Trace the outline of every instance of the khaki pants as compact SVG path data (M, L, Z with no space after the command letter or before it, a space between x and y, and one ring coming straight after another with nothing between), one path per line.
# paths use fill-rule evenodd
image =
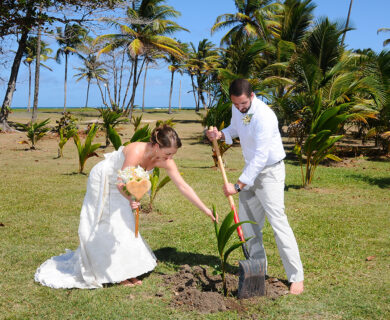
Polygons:
M262 230L265 220L265 215L273 229L276 242L283 265L289 282L298 282L304 279L302 263L300 257L297 243L293 232L288 222L287 217L284 212L284 192L285 170L284 162L281 161L273 165L265 167L256 179L253 186L249 188L244 188L239 195L239 213L240 221L251 220L258 224L242 224L245 239L252 236L254 237L248 241L248 246L250 257L256 259L266 259L266 255L262 239Z

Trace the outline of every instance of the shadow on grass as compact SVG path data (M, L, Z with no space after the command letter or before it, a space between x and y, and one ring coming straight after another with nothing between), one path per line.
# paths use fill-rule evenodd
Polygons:
M88 176L88 173L81 172L83 173L76 172L72 172L70 173L62 173L62 175L69 176L81 175Z
M166 247L153 251L159 261L178 266L185 264L192 266L207 265L213 268L217 265L219 265L219 259L217 256L200 254L201 253L183 252L177 251L177 249L172 247ZM227 266L227 271L231 273L238 273L238 267L233 266L229 264Z
M348 176L354 179L362 181L367 183L371 185L375 185L382 189L389 188L390 188L390 177L386 177L374 178L366 175L358 174L353 174Z

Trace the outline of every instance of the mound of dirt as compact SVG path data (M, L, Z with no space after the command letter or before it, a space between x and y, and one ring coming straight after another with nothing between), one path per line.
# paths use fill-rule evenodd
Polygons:
M205 268L198 266L191 267L188 265L182 265L177 273L170 275L164 275L164 283L174 293L174 297L171 302L171 307L180 308L191 311L197 311L201 313L212 313L230 310L234 310L240 313L244 311L247 304L253 303L257 303L258 297L245 300L239 300L236 298L238 285L238 275L226 274L228 291L229 293L228 297L224 297L222 293L222 281L220 275L211 275ZM268 278L266 281L266 298L275 299L288 293L288 286L276 278Z

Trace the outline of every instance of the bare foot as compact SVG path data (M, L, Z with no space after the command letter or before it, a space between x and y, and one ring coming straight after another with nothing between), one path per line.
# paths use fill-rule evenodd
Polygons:
M129 280L125 279L127 280L125 280L119 283L122 285L128 287L134 287L135 285L132 281L131 283L131 279Z
M142 285L142 281L136 278L132 278L130 279L129 279L132 284L135 285Z
M292 282L290 288L290 294L298 295L302 293L303 293L304 289L303 281L299 281L301 282Z

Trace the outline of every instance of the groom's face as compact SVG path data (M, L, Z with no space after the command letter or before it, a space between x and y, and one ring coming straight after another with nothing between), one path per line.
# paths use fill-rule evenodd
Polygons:
M246 113L250 108L254 97L254 94L253 91L249 97L245 94L238 96L231 95L231 100L235 107L242 113Z

